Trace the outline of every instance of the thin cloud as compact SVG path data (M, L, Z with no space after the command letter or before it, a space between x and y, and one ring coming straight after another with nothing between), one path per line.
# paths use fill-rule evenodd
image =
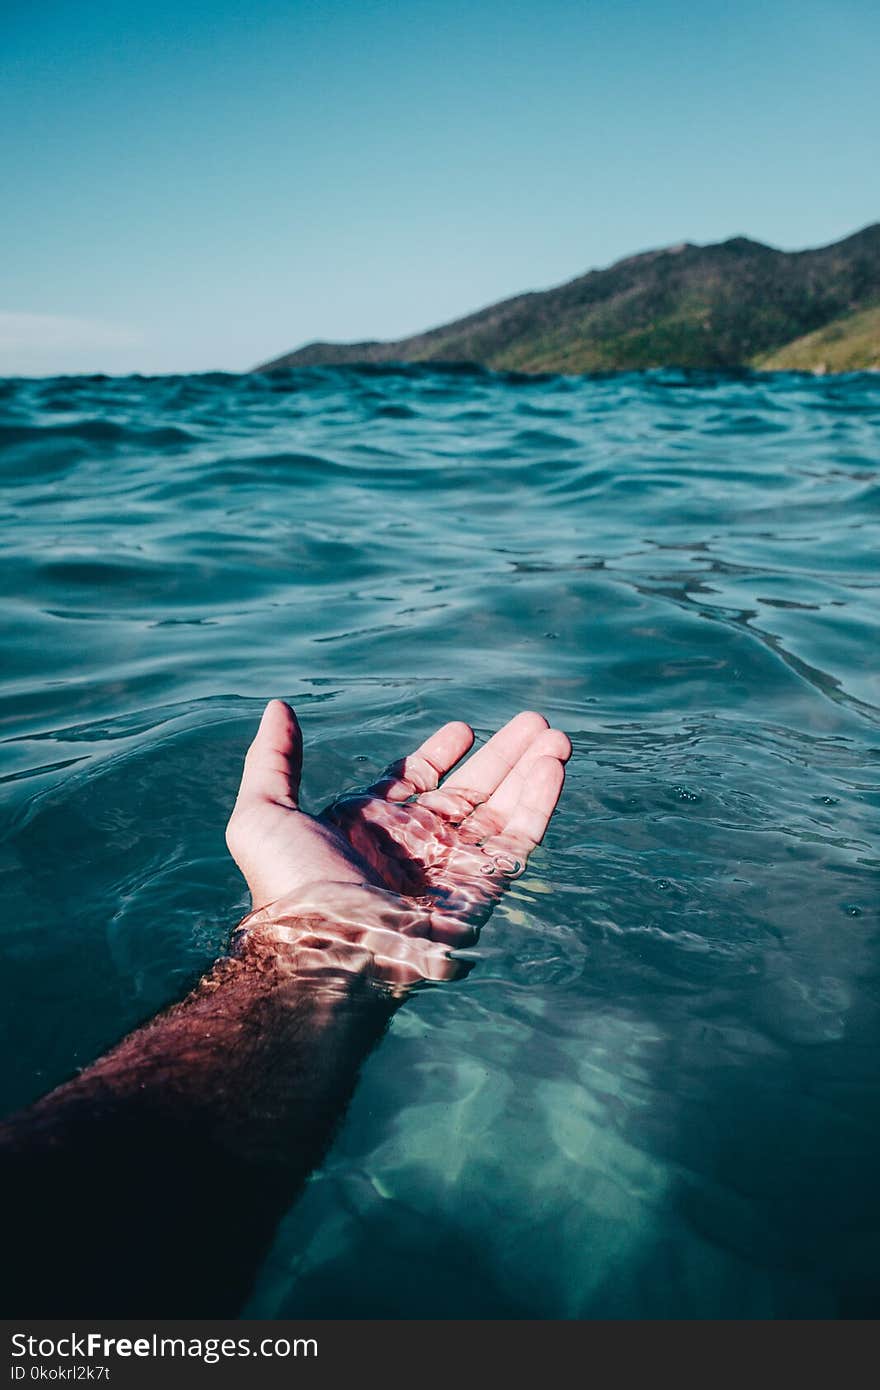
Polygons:
M6 375L113 369L115 354L123 354L143 344L143 334L129 326L82 318L49 314L0 310L0 373Z

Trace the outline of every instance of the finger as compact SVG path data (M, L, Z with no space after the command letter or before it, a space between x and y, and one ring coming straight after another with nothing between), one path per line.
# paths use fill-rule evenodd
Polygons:
M542 840L562 790L565 775L563 763L557 758L550 756L540 756L534 764L517 803L501 832L485 841L481 847L484 854L491 856L504 872L518 872L531 852Z
M549 727L545 718L539 714L527 711L517 715L448 778L443 788L447 792L455 788L465 788L482 800L488 799L533 741Z
M274 699L266 706L256 735L246 755L238 800L266 799L294 808L297 804L302 764L302 736L294 711L283 701Z
M571 744L567 735L560 730L549 729L537 736L486 802L485 809L493 817L498 829L502 828L507 822L526 792L536 764L541 757L550 756L565 764L571 756Z
M369 788L371 793L393 801L405 800L417 793L435 789L441 779L464 755L472 745L474 737L472 729L465 722L453 721L443 726L433 734L413 753L391 765L379 780Z

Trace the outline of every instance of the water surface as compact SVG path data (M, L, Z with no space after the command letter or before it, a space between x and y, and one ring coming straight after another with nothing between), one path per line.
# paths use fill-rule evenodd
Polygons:
M312 808L362 782L449 717L466 717L483 737L520 707L537 707L571 734L575 750L563 803L544 846L483 935L481 964L464 983L413 998L372 1060L331 1155L283 1226L247 1311L255 1316L832 1316L880 1309L877 814L880 783L878 378L651 374L538 380L416 368L397 371L312 370L275 377L89 378L0 383L2 819L3 1109L31 1100L187 987L222 948L246 901L222 839L243 752L265 698L281 694L298 708L306 735L305 800Z

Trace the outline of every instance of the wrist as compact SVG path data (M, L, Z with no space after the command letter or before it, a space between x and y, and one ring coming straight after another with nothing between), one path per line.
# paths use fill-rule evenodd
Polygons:
M246 916L233 937L233 956L248 960L256 970L269 971L288 978L309 979L326 984L359 981L401 999L412 986L458 978L467 971L467 964L453 957L445 940L435 936L429 899L407 897L365 883L340 882L312 883Z
M363 991L385 996L391 993L373 953L363 942L364 930L356 920L345 920L303 902L302 895L296 893L252 911L240 923L233 934L230 950L231 957L269 984L285 985L295 980L311 983L315 990L329 997Z

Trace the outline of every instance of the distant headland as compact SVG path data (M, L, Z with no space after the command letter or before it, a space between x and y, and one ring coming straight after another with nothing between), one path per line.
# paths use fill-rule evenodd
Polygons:
M740 236L707 247L686 243L625 258L605 270L594 270L556 288L518 295L441 327L397 341L346 343L315 342L256 367L258 373L315 365L412 363L468 364L527 373L572 373L632 370L672 366L832 372L880 368L880 222L834 244L813 250L787 253Z

